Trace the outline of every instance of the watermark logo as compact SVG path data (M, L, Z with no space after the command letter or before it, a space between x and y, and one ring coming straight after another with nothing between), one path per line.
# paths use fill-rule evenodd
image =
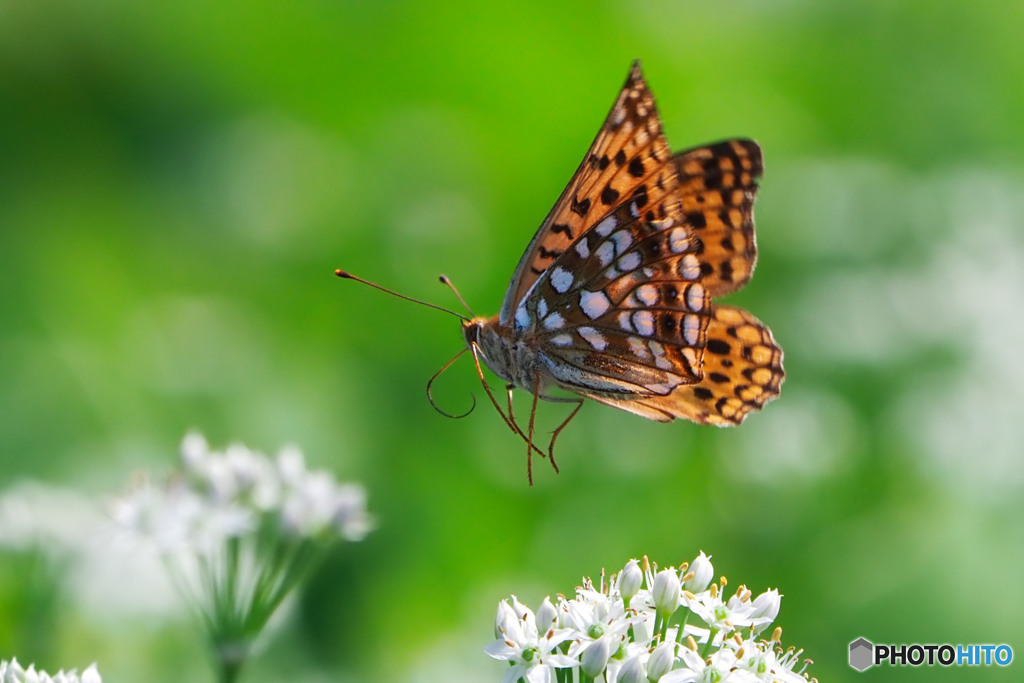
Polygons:
M862 672L873 666L885 664L892 666L995 666L1007 666L1013 661L1013 649L1007 644L875 644L862 637L849 644L849 666Z

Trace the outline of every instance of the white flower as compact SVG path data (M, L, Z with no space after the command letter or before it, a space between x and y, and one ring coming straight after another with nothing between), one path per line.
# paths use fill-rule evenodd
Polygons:
M760 679L746 670L737 670L735 666L735 653L730 649L726 648L715 652L706 659L685 647L681 650L681 656L684 666L668 673L661 678L659 683L716 683L720 681L728 683L759 683Z
M619 642L619 635L605 635L595 640L582 653L580 660L580 667L582 671L592 678L603 672L611 655L617 650Z
M557 652L556 648L572 635L566 630L554 628L553 621L547 623L544 632L539 631L534 613L513 595L511 606L506 600L499 603L496 624L499 635L498 639L485 648L485 653L496 659L508 661L512 664L503 677L503 683L513 683L523 677L529 683L549 683L553 675L553 669L574 667L580 665L577 660Z
M373 526L366 509L366 492L357 484L337 484L332 475L323 471L309 471L300 450L287 446L274 461L239 444L228 447L223 453L210 450L202 436L191 432L184 440L181 449L183 476L171 478L162 486L144 485L112 507L112 515L122 526L153 539L160 551L166 553L190 547L204 553L212 553L228 540L254 533L264 524L275 523L287 534L301 538L312 538L331 531L348 540L360 540Z
M749 617L755 632L760 632L774 621L778 614L781 603L781 596L776 589L772 589L760 595L752 602Z
M736 660L736 667L756 675L759 680L787 683L806 683L806 678L792 670L799 662L799 652L791 649L783 654L780 650L773 649L772 643L747 639L737 646L734 642L732 646L744 654Z
M9 661L0 661L0 683L102 683L95 663L91 665L79 676L76 670L66 672L62 670L52 676L44 671L36 671L34 665L30 665L27 670L22 668L18 663L15 657Z
M112 507L111 516L126 530L154 542L177 584L200 614L222 667L236 667L247 655L254 640L311 567L324 555L331 540L360 540L372 528L363 488L356 484L339 484L329 472L308 470L300 450L288 446L274 459L236 443L222 452L212 451L201 435L188 434L181 445L181 471L159 484L144 484Z
M550 597L545 597L541 605L536 614L536 621L538 625L538 629L552 628L557 626L558 618L558 611L550 600Z
M777 617L781 598L776 590L768 590L752 602L750 590L741 585L727 601L722 599L720 586L728 585L724 577L696 595L681 587L680 572L671 568L660 571L644 557L642 567L633 559L608 583L603 572L597 585L586 577L572 600L559 596L556 606L546 597L536 615L514 596L499 604L494 626L499 639L484 650L491 656L511 663L502 682L554 683L557 669L578 667L581 679L620 683L808 683L805 671L793 672L803 651L780 649L781 629L777 628L770 641L754 641L755 635ZM709 559L702 552L688 568L688 583L695 588L710 580L712 570ZM696 615L708 628L687 623L687 618ZM685 616L672 618L681 604L691 613ZM571 674L558 673L558 680L573 680ZM750 627L740 635L733 632Z
M752 625L752 620L750 616L753 607L749 601L749 592L743 587L726 602L722 600L717 585L712 585L711 589L696 596L684 596L684 602L688 608L704 622L712 631L718 633L718 641L738 629Z

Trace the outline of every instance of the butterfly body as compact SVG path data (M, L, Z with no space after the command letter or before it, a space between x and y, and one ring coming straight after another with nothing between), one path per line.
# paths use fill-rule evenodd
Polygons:
M502 326L497 315L489 318L477 317L463 323L463 331L468 346L476 346L480 357L489 368L504 381L527 391L533 391L537 377L542 377L541 390L549 388L550 383L543 371L543 358L535 340Z

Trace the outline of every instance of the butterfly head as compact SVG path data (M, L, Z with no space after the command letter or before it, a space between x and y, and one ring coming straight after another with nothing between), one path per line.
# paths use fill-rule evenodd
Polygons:
M497 322L497 316L489 319L481 316L477 316L462 322L462 331L468 347L476 346L481 349L484 345L484 337L487 336L486 330L492 329Z
M463 333L467 346L484 361L487 366L504 380L509 381L515 381L513 375L516 364L513 351L507 335L503 334L497 315L490 318L478 316L462 322Z

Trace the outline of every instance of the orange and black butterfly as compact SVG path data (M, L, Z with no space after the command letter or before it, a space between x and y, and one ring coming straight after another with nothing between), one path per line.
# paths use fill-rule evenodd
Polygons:
M534 418L538 398L578 404L553 434L547 454L553 464L554 440L588 398L659 422L682 418L701 424L734 425L778 395L784 376L781 349L766 326L743 309L713 301L740 288L750 279L757 258L752 207L763 166L760 147L750 139L734 139L672 153L665 138L654 100L637 61L589 151L520 259L498 315L463 319L463 334L483 382L482 362L507 383L507 415L484 382L491 400L510 428L527 442L528 453L546 454L534 445ZM527 428L520 427L512 411L511 393L515 386L528 391L534 400ZM557 389L570 392L579 398L552 394Z

